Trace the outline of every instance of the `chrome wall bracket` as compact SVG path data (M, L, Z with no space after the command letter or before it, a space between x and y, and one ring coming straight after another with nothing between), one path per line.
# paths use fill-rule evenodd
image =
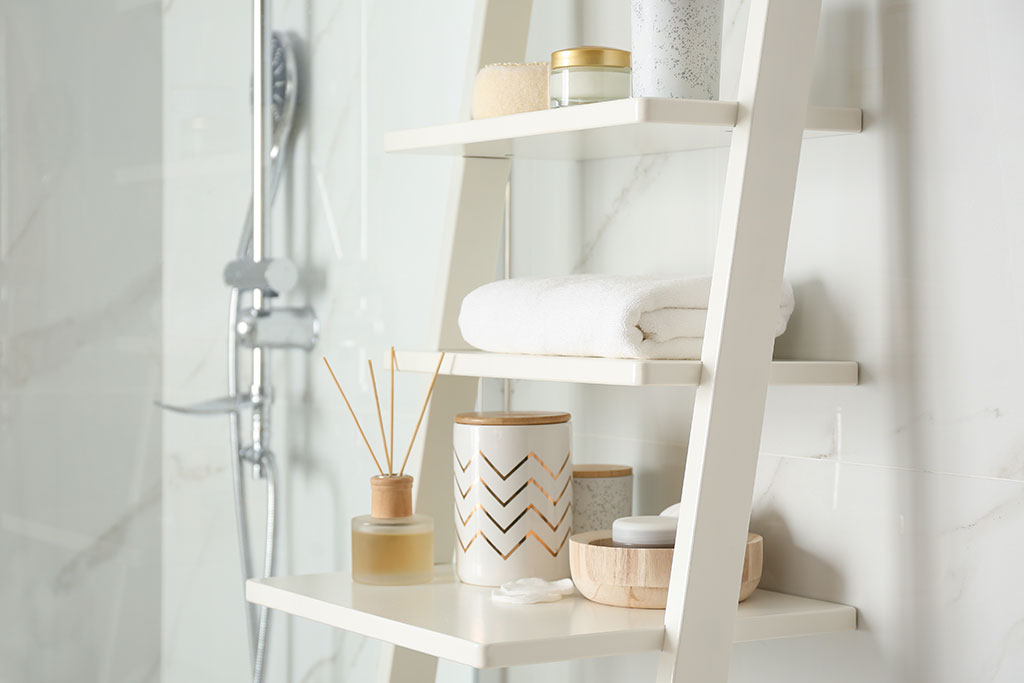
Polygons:
M320 322L311 306L300 307L277 307L259 311L251 309L242 312L236 327L239 343L249 348L276 349L296 349L308 351L312 350L318 339L320 331Z

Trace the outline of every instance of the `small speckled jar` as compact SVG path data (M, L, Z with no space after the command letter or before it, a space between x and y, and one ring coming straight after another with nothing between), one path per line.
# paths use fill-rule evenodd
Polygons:
M615 519L632 516L633 473L631 467L623 465L591 464L575 465L573 472L574 533L584 533L592 531L611 529Z

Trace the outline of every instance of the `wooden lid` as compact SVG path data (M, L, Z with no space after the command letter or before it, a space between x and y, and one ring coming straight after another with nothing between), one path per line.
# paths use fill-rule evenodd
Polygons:
M605 478L630 476L633 472L631 466L610 464L582 464L573 466L573 478Z
M371 488L371 516L375 518L393 518L408 517L413 514L412 497L412 487L413 479L410 475L376 476L370 478Z
M542 425L564 423L571 419L571 415L566 412L526 411L489 411L485 412L472 412L456 414L455 423L470 425Z

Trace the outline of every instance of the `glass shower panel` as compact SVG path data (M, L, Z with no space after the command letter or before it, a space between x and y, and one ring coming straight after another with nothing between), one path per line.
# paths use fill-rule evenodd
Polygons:
M476 3L466 0L425 3L408 0L269 2L272 30L286 32L296 47L299 90L292 154L271 214L270 255L291 259L299 269L298 285L273 305L313 308L320 318L322 331L314 351L275 351L273 366L274 403L272 445L281 475L277 572L283 574L349 570L349 519L368 512L371 464L319 357L328 355L355 405L366 407L373 400L365 361L383 359L388 345L420 349L430 342L438 249L454 165L449 159L388 157L382 151L384 131L463 117L466 58ZM249 198L250 44L251 8L247 5L174 0L164 13L164 152L168 168L164 185L164 400L178 404L225 394L227 289L222 280L224 265L233 258ZM163 417L163 681L244 680L248 658L232 496L227 418ZM271 619L266 681L372 680L377 668L378 642L277 613ZM398 376L396 438L406 444L427 385L424 377ZM263 483L245 475L254 553L262 547Z

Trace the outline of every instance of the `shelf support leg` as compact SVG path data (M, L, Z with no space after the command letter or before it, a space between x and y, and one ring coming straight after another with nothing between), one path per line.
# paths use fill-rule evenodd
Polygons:
M389 643L381 643L381 650L378 673L378 680L408 683L435 683L437 664L437 657L425 654Z
M475 288L494 279L499 253L505 190L511 163L508 159L463 158L457 162L448 215L442 237L440 279L435 291L437 299L436 326L432 336L437 349L453 350L469 348L459 332L458 317L463 297ZM451 563L455 542L452 477L452 426L455 413L474 409L478 379L442 376L438 378L418 443L405 470L414 477L414 505L416 512L431 515L435 522L435 563ZM476 11L466 78L464 109L468 117L475 75L484 65L501 62L522 62L525 54L532 0L480 0L475 3ZM384 646L378 679L382 683L433 683L436 670L436 658L399 648Z
M754 0L751 7L738 94L739 110L730 151L702 356L703 369L695 400L665 621L666 635L658 670L658 683L726 683L737 612L737 600L756 469L799 157L807 110L821 0Z

